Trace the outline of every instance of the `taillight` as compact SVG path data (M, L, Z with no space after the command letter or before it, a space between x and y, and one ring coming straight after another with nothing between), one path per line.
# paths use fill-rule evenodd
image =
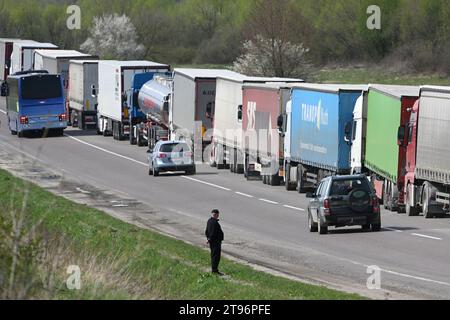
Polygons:
M163 153L158 153L157 158L164 159L162 158L167 158L167 154Z
M29 121L27 116L20 116L20 124L28 124Z
M324 215L331 215L330 202L330 200L329 199L325 199L324 202L323 206L324 208Z
M380 212L379 201L377 197L376 196L371 199L371 204L373 213L378 213Z
M60 122L65 121L67 121L67 114L63 113L65 114L60 114L59 116L59 120Z

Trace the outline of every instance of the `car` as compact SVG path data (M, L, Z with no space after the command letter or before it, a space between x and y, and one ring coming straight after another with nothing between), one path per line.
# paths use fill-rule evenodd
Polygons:
M327 234L329 226L340 227L361 225L364 230L380 231L381 227L381 218L379 202L374 189L368 179L365 175L348 175L346 176L333 176L324 178L320 183L315 193L308 193L306 196L311 199L308 208L308 227L310 232L318 232L321 234Z
M187 143L183 141L158 141L153 150L148 150L149 175L152 175L156 177L163 172L169 172L184 171L187 175L192 175L196 173L196 167L193 158L193 154Z

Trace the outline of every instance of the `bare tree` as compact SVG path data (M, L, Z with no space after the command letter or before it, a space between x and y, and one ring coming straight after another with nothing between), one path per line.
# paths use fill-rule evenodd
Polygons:
M104 15L101 17L94 17L93 25L90 31L90 36L81 46L81 50L85 51L89 53L98 55L103 59L116 59L125 60L142 58L146 47L137 43L137 34L136 29L130 19L130 18L125 15L120 16L116 14L113 15Z

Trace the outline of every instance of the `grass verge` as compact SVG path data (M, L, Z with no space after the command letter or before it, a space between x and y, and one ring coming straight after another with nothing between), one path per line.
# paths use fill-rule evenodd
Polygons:
M450 79L447 77L434 74L413 74L390 71L385 68L375 67L363 67L361 68L326 68L319 71L315 75L315 81L322 83L360 84L384 84L407 85L450 85Z
M229 276L225 278L214 276L209 273L209 252L152 231L141 229L111 217L103 212L75 203L54 195L30 183L14 177L5 171L0 170L0 291L5 299L193 299L361 299L358 295L343 293L323 287L300 283L254 270L247 266L223 259L221 269ZM79 266L81 273L81 290L69 290L66 285L67 269L71 265Z

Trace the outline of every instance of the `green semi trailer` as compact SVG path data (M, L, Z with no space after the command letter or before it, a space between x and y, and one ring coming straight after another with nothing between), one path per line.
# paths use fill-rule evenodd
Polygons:
M405 207L403 193L398 191L403 189L405 175L406 155L406 148L399 146L398 139L398 128L408 123L412 108L419 96L419 87L407 86L375 85L370 85L367 97L367 124L364 167L370 176L378 196L383 202L385 208L394 211L403 212Z

